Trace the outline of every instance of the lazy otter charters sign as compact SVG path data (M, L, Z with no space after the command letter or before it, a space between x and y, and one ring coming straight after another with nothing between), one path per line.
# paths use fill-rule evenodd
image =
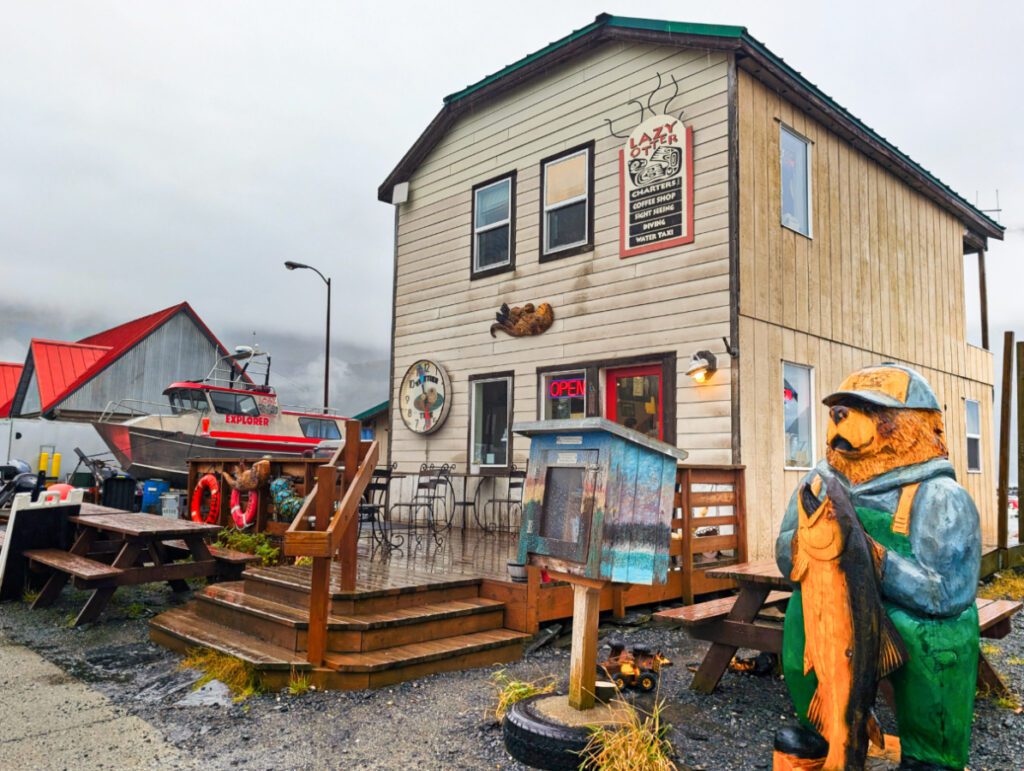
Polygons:
M620 257L626 257L693 242L693 172L692 127L683 126L677 118L660 113L640 123L628 138L620 153L619 165L620 181Z

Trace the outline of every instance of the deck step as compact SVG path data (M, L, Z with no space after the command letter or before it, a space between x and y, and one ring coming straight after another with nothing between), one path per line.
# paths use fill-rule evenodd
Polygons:
M503 628L455 636L433 641L397 646L381 650L356 653L329 653L326 658L326 663L330 668L340 672L359 673L371 673L454 658L479 652L522 645L530 636Z
M328 620L328 648L335 651L364 651L496 628L503 625L504 603L474 596L467 599L425 604L362 615L330 616ZM255 635L266 641L295 650L305 650L308 627L308 611L247 593L243 582L226 582L207 587L197 594L196 611L213 622Z
M153 641L183 653L195 647L209 648L238 658L261 670L304 670L310 668L309 662L294 652L248 635L241 631L213 623L199 614L194 607L186 606L166 611L150 620L150 636Z
M342 591L338 585L336 568L332 573L331 598L334 615L346 615L381 612L406 607L456 599L465 599L478 596L481 579L477 577L433 579L427 581L411 582L407 585L382 587L377 582L360 580L355 591ZM310 587L310 568L297 566L276 566L272 567L249 567L243 573L247 594L290 605L308 607Z

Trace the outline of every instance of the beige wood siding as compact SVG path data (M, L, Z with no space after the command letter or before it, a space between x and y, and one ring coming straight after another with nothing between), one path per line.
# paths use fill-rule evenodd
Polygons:
M445 426L426 439L408 432L397 413L393 413L392 458L408 471L424 461L457 463L463 471L468 457L469 375L514 370L514 420L537 418L537 367L647 353L677 352L677 393L663 396L677 401L677 444L689 451L694 462L728 462L732 456L729 358L709 385L698 388L682 374L692 353L700 347L722 352L721 338L729 334L729 289L727 59L723 54L612 42L555 69L462 118L435 147L410 181L410 200L399 208L394 350L395 404L402 374L419 357L433 358L448 370L453 388L451 413ZM603 119L612 118L619 133L628 133L637 122L637 109L629 99L647 100L659 72L667 83L654 98L659 111L673 91L668 75L674 74L681 90L670 106L673 114L685 109L684 123L694 127L696 240L692 244L625 259L619 257L618 152L623 140L610 137ZM595 250L543 264L538 262L540 159L595 139ZM471 187L476 183L516 169L516 271L470 281L470 233ZM489 327L501 303L550 302L555 310L554 326L535 338L490 337ZM526 439L514 439L515 463L525 464Z
M742 460L748 467L750 549L754 556L770 556L784 508L801 474L784 470L781 386L783 360L815 366L815 392L818 399L833 390L852 369L885 360L903 362L921 371L946 407L947 439L959 479L970 491L981 510L986 541L995 536L992 355L966 343L963 274L962 224L742 70L738 79L740 255L740 420ZM812 140L812 240L780 225L779 122ZM964 404L967 397L981 402L983 472L967 474ZM822 451L826 412L819 404L816 420L818 451Z

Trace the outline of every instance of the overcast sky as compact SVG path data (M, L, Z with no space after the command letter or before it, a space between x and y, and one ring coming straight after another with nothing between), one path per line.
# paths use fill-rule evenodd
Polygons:
M71 339L187 299L227 345L256 340L273 349L278 387L289 400L317 401L322 377L323 286L314 273L284 271L284 259L310 262L332 277L334 286L334 403L350 411L385 398L390 317L393 211L376 200L376 188L439 109L443 97L589 22L601 11L663 19L740 24L834 98L970 200L994 209L997 190L1008 237L992 245L988 263L992 338L1009 328L1024 332L1020 293L1024 236L1024 145L1019 81L1024 71L1024 5L1018 3L866 2L852 3L678 2L354 3L276 2L57 2L0 0L0 360L23 360L31 336ZM967 308L977 337L977 300L972 292Z

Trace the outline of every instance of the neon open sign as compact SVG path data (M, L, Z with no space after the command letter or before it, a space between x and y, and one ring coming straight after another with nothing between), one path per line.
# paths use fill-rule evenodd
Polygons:
M551 380L549 383L549 397L555 399L578 397L583 397L585 393L585 380L582 378L572 378L570 379L563 379Z

